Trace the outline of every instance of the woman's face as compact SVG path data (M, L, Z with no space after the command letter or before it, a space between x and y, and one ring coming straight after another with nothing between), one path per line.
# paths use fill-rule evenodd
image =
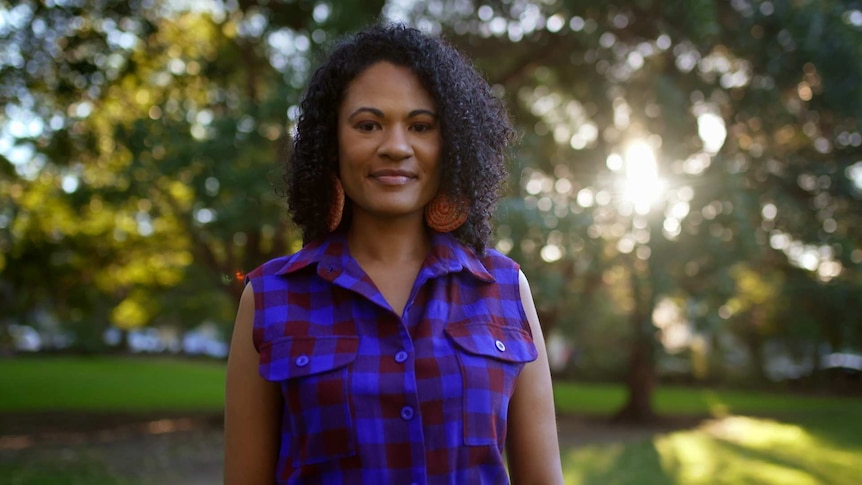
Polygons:
M347 197L351 199L354 218L366 216L377 218L421 217L423 208L437 193L441 176L440 164L441 134L433 100L410 69L385 62L378 62L360 73L347 87L338 115L338 142L340 178Z

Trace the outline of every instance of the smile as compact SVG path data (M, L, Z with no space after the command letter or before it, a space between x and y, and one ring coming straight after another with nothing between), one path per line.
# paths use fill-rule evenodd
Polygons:
M380 170L370 174L370 177L380 183L386 185L403 185L409 183L417 178L415 174L410 172L399 170Z

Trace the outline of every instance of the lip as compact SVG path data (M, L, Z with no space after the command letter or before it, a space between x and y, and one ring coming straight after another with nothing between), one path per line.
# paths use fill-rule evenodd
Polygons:
M375 171L370 174L370 177L382 184L387 185L403 185L417 178L416 174L409 171L393 169L384 169Z

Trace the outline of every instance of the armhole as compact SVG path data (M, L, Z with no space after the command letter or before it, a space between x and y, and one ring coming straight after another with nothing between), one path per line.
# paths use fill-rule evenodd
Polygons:
M517 296L516 303L520 318L522 329L526 331L532 340L534 340L532 329L523 304L523 299L521 287L521 280L520 276L522 272L520 266L517 262L514 262L515 284ZM531 299L532 297L532 292L530 291ZM524 279L526 280L526 275Z
M255 349L259 355L261 346L263 342L263 336L264 328L260 319L261 312L259 307L259 303L253 282L250 276L246 275L244 283L244 291L251 291L251 294L253 302L252 335L252 342Z

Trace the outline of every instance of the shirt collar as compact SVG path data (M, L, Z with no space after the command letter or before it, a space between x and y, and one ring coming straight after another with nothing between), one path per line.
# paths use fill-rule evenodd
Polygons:
M479 280L490 283L496 280L482 263L474 251L458 241L449 233L441 233L434 231L432 235L432 247L423 265L433 276L440 276L444 274L465 271ZM314 264L318 265L318 274L335 276L342 272L352 258L349 253L345 233L337 230L325 238L308 244L288 259L274 274L284 275L296 272Z
M331 271L334 261L332 259L339 260L338 267L343 266L340 262L342 256L348 256L346 241L343 234L338 231L325 238L311 242L303 246L299 251L288 257L286 262L279 269L275 271L275 275L284 275L294 273L312 265L318 265L322 262L328 263Z
M434 274L457 273L465 270L470 274L481 281L490 283L496 280L482 263L480 259L472 249L459 242L449 233L432 232L432 246L424 266L429 267Z

